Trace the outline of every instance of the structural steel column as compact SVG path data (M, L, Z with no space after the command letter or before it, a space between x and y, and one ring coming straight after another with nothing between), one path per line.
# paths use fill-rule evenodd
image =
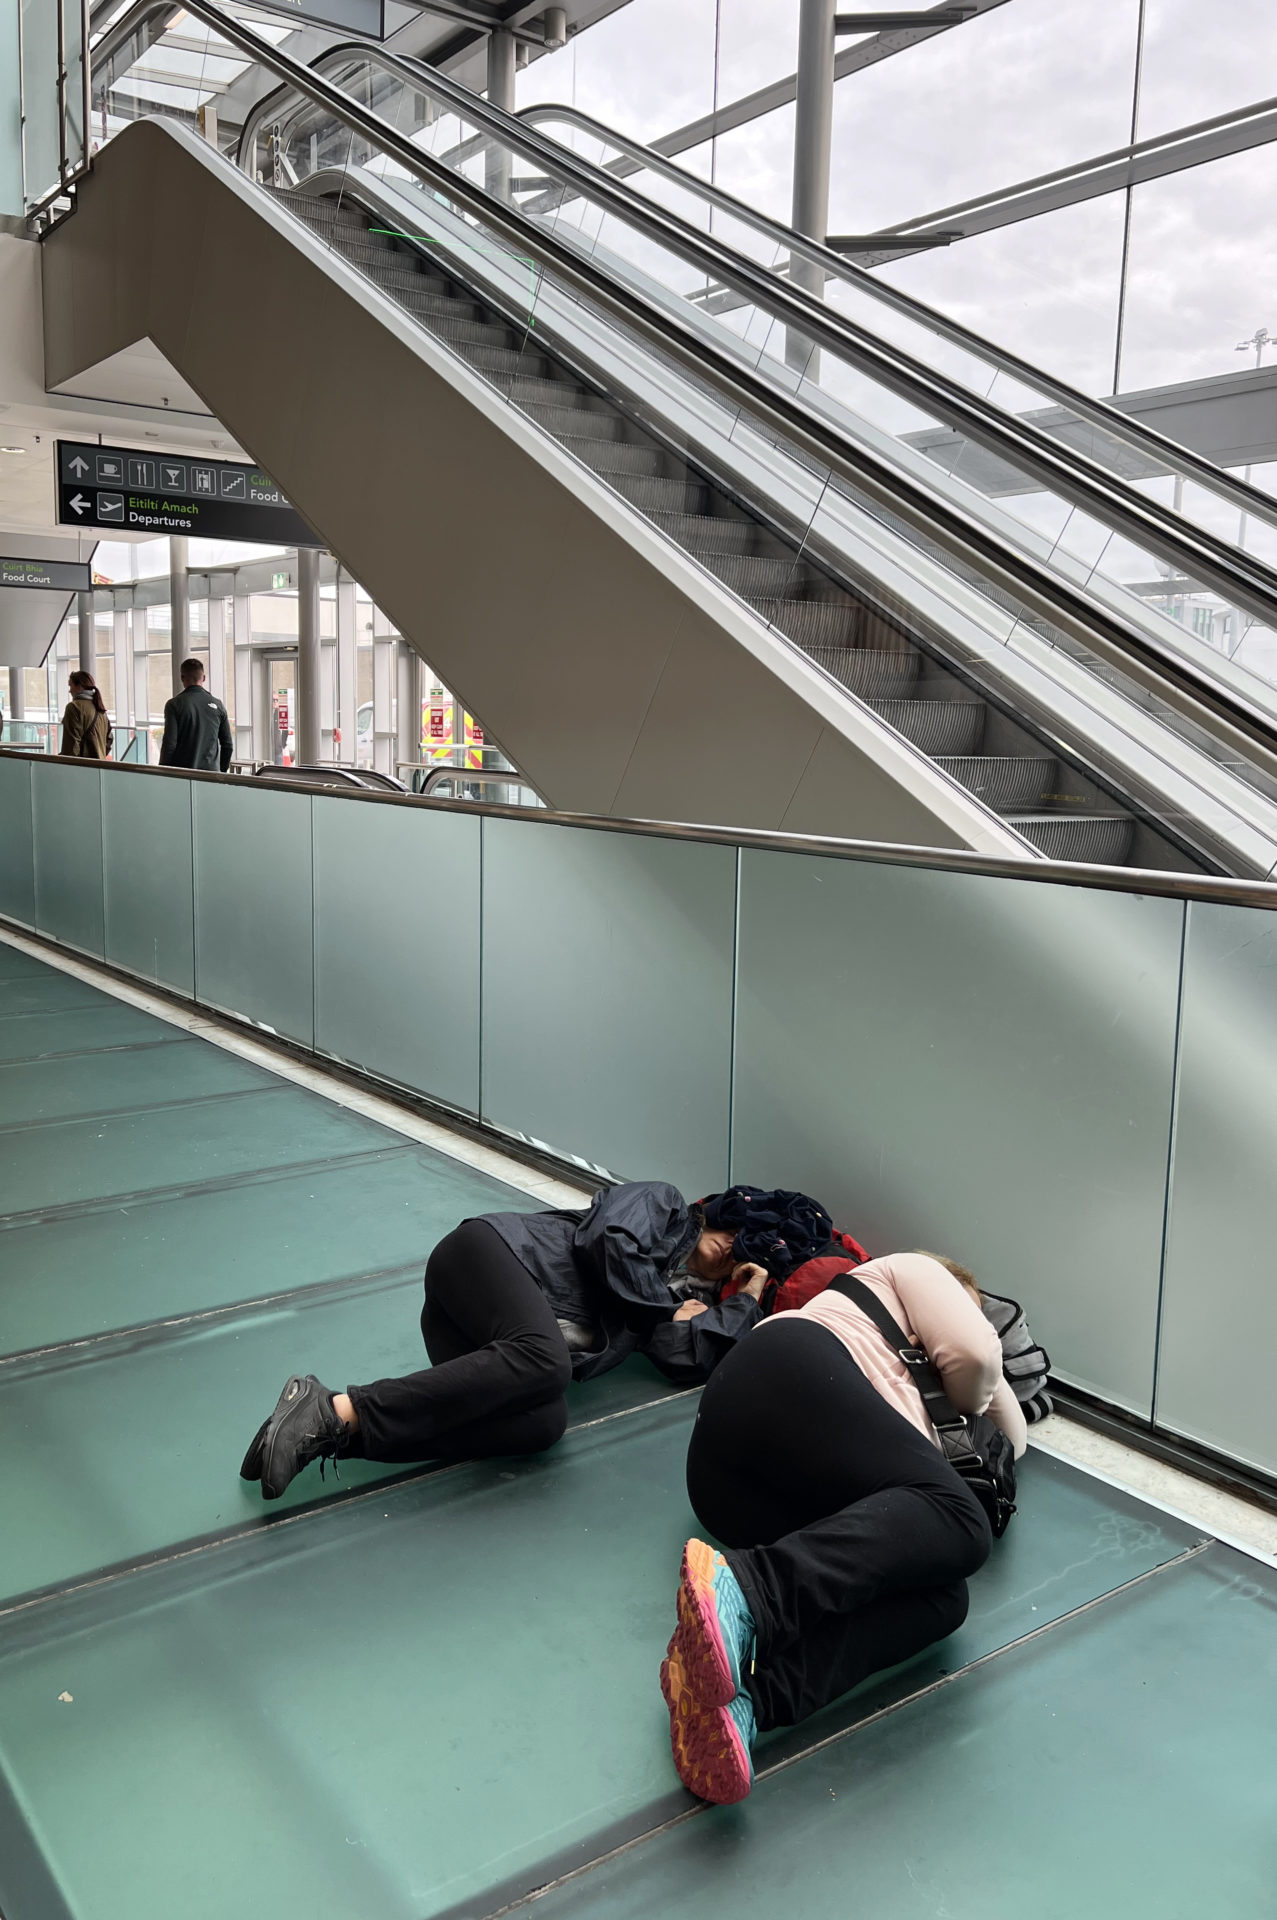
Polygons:
M226 643L226 602L223 596L214 592L211 581L207 604L209 654L208 669L208 684L210 693L225 703L227 698Z
M234 708L235 758L252 763L261 757L258 751L252 665L251 595L236 590L232 602L232 655L234 682Z
M321 672L319 551L310 547L297 549L298 608L297 733L297 759L300 764L317 765L321 756L321 721L320 692Z
M341 735L341 752L334 757L352 766L358 765L358 656L356 618L356 591L354 579L338 566L336 580L337 687L336 723Z
M414 649L401 642L398 649L398 683L396 719L397 774L401 766L419 764L421 756L421 659Z
M487 59L487 96L488 104L513 114L515 107L516 42L512 33L504 29L494 29L489 35ZM485 166L485 185L488 192L503 200L509 200L511 156L509 149L488 144Z
M95 677L96 654L94 614L94 597L92 591L77 594L78 638L78 669Z
M132 708L130 621L128 606L117 603L113 609L112 628L115 725L120 728L129 725Z
M8 670L9 696L9 717L14 720L25 719L24 667L11 665Z
M373 766L377 771L394 774L396 736L395 721L396 690L395 639L378 635L374 632L373 655Z
M188 544L187 536L170 536L170 638L172 691L176 695L182 691L180 668L190 651L189 617Z
M791 224L796 231L823 244L827 236L832 135L836 0L800 0L792 208ZM790 275L793 284L823 297L824 277L822 270L798 256L791 256ZM792 331L786 348L789 365L803 368L811 356L813 378L819 370L807 338Z

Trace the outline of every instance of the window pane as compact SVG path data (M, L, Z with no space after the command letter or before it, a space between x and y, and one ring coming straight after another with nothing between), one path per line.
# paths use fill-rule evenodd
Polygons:
M721 136L716 143L716 184L757 210L788 225L792 210L792 182L795 109L792 104ZM689 164L691 155L680 158L680 164ZM698 171L707 171L707 164L696 167Z
M1138 0L1018 0L842 80L836 85L830 231L860 232L920 215L1125 144L1130 138Z
M712 110L714 93L715 0L642 0L642 5L626 5L571 41L565 51L536 60L517 78L518 107L541 101L569 103L645 143Z
M1273 148L1262 147L1134 188L1121 380L1124 391L1242 372L1256 364L1253 348L1240 353L1236 347L1262 325L1277 334L1277 306L1258 239L1269 231L1276 183Z
M1091 394L1109 394L1112 385L1125 206L1125 195L1113 194L877 269L880 275L985 336Z
M795 4L777 5L775 0L721 0L721 19L719 43L719 104L729 104L796 71L797 60L799 7Z
M1277 28L1270 0L1212 0L1207 10L1196 0L1147 0L1138 135L1142 139L1221 114L1271 95L1274 56L1277 52Z

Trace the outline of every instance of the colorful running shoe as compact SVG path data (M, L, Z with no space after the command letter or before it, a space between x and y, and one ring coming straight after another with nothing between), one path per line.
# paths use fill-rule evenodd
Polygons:
M751 1697L742 1690L726 1705L705 1704L684 1664L677 1631L660 1670L661 1687L670 1715L671 1748L675 1766L683 1785L700 1798L715 1804L733 1804L747 1797L754 1779L751 1750L755 1734L755 1717Z
M682 1663L701 1701L708 1706L726 1707L740 1693L753 1657L756 1633L755 1624L742 1590L724 1555L695 1537L687 1542L683 1555L678 1596L679 1623L675 1636Z

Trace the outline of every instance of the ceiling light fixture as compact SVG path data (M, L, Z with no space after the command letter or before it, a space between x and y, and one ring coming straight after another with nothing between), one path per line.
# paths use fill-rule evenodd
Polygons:
M20 446L4 445L0 447L0 454L9 455L23 455L29 450Z

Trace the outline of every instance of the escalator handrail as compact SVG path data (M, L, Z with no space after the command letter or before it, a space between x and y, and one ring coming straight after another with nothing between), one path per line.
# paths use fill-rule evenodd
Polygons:
M881 280L840 253L795 231L743 202L714 183L703 180L658 151L620 133L575 107L538 103L519 110L516 117L533 125L558 119L592 135L635 162L636 170L651 170L746 225L779 247L798 255L861 292L1027 386L1039 388L1045 397L1133 448L1217 494L1238 510L1277 528L1277 500L1176 441L1121 411L1110 401L1089 396L908 293ZM893 230L884 230L883 239L891 239Z
M437 97L538 165L551 170L696 268L730 285L782 324L797 325L812 341L842 357L924 411L938 417L1179 570L1269 626L1277 625L1277 574L1267 564L1148 497L1137 494L1101 464L869 332L803 289L797 288L619 182L615 177L533 131L529 139L523 116L508 116L425 63L390 53L377 43L350 39L322 51L309 65L316 72L354 60L380 68ZM241 165L251 153L277 96L268 94L246 116L236 153ZM1264 517L1277 524L1277 504L1256 493ZM812 247L812 256L840 260L827 249Z
M1206 716L1230 731L1235 742L1258 750L1271 768L1277 761L1277 718L1242 692L1221 685L1191 660L1092 601L1023 551L1002 547L989 531L865 448L849 447L832 423L695 333L674 315L615 283L595 262L426 153L375 113L205 0L186 0L185 9L300 93L474 216L635 334L676 362L693 378L762 421L780 442L799 448L964 564L972 564L1036 613L1072 634L1085 647L1151 678L1164 697L1171 688L1199 723ZM171 0L138 0L103 37L102 57L131 37L140 23L171 6Z

